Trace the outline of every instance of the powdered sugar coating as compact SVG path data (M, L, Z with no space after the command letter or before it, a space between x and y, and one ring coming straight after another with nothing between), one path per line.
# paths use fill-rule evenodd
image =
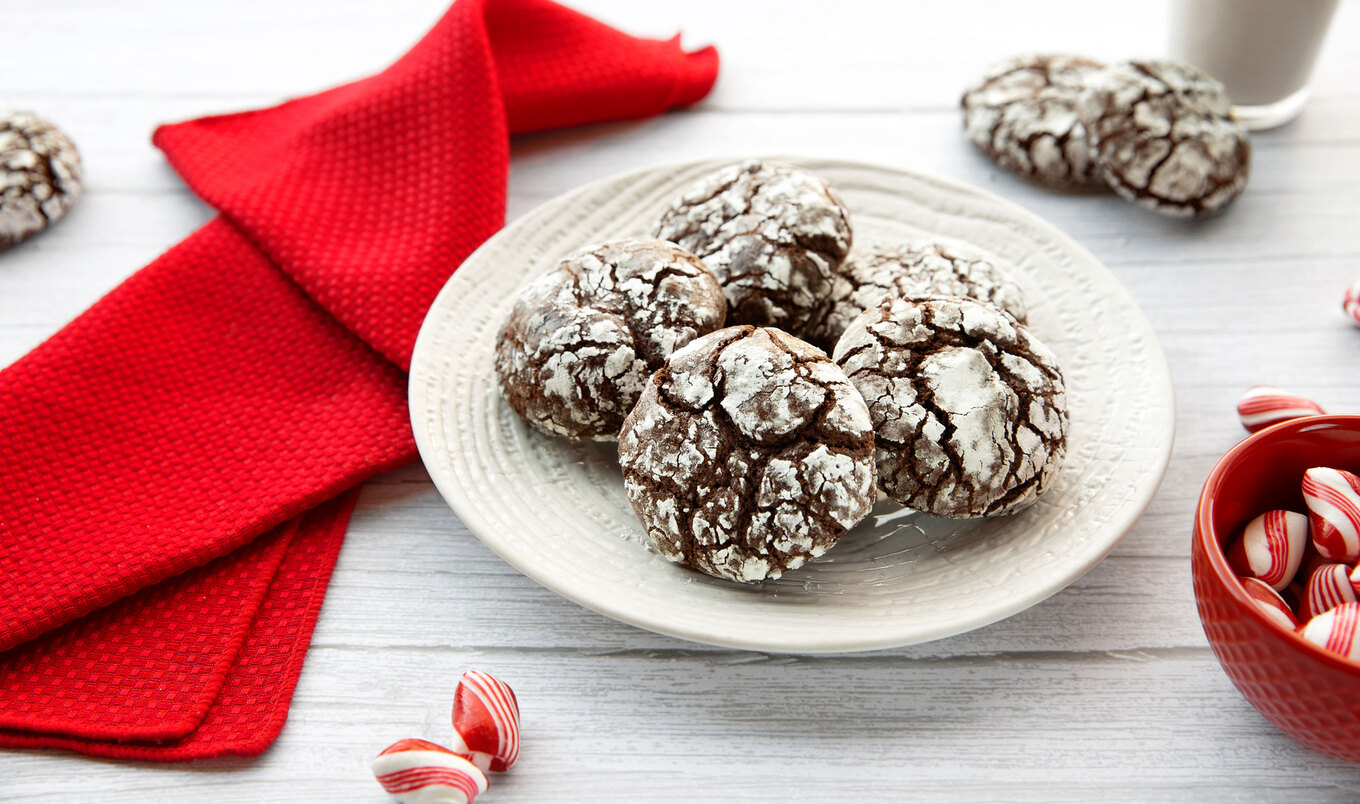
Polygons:
M1034 502L1053 481L1065 454L1068 419L1063 378L1053 354L1008 313L972 300L941 297L884 299L855 320L836 345L835 358L868 403L875 431L879 485L889 496L910 507L939 517L970 517L1009 514Z
M728 324L775 326L794 333L804 326L813 309L829 295L834 271L850 249L852 235L848 211L834 190L822 179L792 166L750 160L707 175L672 204L656 224L654 233L698 255L720 280L728 301Z
M36 234L65 215L81 194L81 161L75 146L66 135L50 123L27 112L0 113L0 249L8 248Z
M1049 186L1096 185L1102 183L1094 168L1079 111L1090 77L1104 66L1094 61L1077 56L1028 54L993 65L980 82L966 91L961 100L967 137L999 165L1016 174Z
M1144 207L1172 217L1204 216L1219 211L1245 189L1250 173L1250 147L1245 130L1232 118L1231 103L1222 84L1191 65L1169 61L1129 61L1101 72L1083 101L1082 114L1094 160L1101 177L1119 195Z
M929 241L853 250L837 271L831 296L816 312L801 337L831 354L837 341L855 318L886 297L934 295L974 298L1005 310L1023 323L1028 313L1023 291L1005 272L987 260Z
M725 315L725 300L715 277L697 258L670 243L651 239L635 239L601 245L575 253L523 289L497 338L496 367L503 396L522 418L544 432L572 437L614 438L642 390L647 377L677 349L722 325Z
M779 330L743 326L724 329L695 340L674 354L662 370L653 375L620 435L619 455L627 494L653 546L665 557L717 577L749 583L776 577L823 553L868 513L874 498L873 434L866 404L839 368L813 347Z

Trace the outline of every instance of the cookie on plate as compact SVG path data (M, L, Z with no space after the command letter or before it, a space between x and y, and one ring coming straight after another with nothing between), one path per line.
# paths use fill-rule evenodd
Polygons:
M1100 63L1077 56L1057 54L1033 54L1013 58L993 66L979 83L967 90L962 97L965 130L969 139L998 165L1022 177L1053 187L1103 184L1093 165L1080 113L1083 95L1093 75L1104 69Z
M775 326L792 333L803 327L814 309L830 295L834 271L850 249L852 235L848 210L834 190L824 180L793 166L750 160L703 177L664 212L654 228L654 234L698 255L720 280L728 301L728 325Z
M989 261L937 243L924 241L891 246L879 246L853 250L837 271L830 298L816 311L801 337L831 355L837 341L856 317L886 297L937 295L974 298L1005 310L1022 323L1027 319L1027 308L1023 292L1005 272Z
M1053 353L1008 313L974 300L943 297L887 298L855 319L836 346L835 359L868 403L874 428L879 486L887 495L909 507L936 516L961 518L1010 514L1032 503L1053 483L1066 452L1068 418L1063 377Z
M744 326L727 328L697 339L676 353L651 379L623 428L618 449L627 495L654 548L668 559L720 578L747 583L773 578L822 554L867 514L874 500L874 441L867 405L840 369L820 351L778 329Z
M1150 210L1173 217L1195 217L1216 213L1243 191L1250 174L1250 146L1245 130L1233 119L1230 101L1222 84L1191 65L1170 61L1130 61L1101 72L1084 101L1082 114L1094 162L1103 180L1119 195Z
M635 404L646 380L676 349L722 326L726 310L724 295L715 277L698 258L670 243L652 239L633 239L592 247L566 257L554 268L522 289L498 335L495 363L502 393L513 410L538 430L557 436L615 439L625 417Z
M75 146L66 135L50 123L27 112L0 112L0 250L6 249L40 232L64 216L81 194L81 161Z

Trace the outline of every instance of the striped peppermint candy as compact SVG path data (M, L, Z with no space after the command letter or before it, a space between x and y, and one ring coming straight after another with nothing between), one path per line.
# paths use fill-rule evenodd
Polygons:
M1356 594L1358 599L1360 599L1360 563L1351 572L1349 579L1353 590Z
M503 773L515 764L519 751L519 712L515 694L508 685L487 673L468 671L462 676L455 692L452 716L454 735L453 746L455 751L466 756L481 769Z
M404 739L393 744L379 754L371 764L374 775L385 790L403 804L471 804L477 796L488 789L488 780L484 772L466 758L439 745L421 739Z
M1271 386L1256 386L1247 390L1239 400L1237 409L1242 424L1247 431L1253 433L1277 423L1301 417L1324 414L1325 412L1318 404L1308 399Z
M1284 589L1294 577L1300 565L1308 539L1308 519L1304 514L1283 510L1271 510L1249 522L1242 534L1227 550L1227 559L1237 575L1258 578L1277 591Z
M1360 603L1351 602L1340 605L1312 618L1298 632L1303 638L1328 650L1347 658L1360 658L1360 638L1357 638L1357 630L1360 630Z
M1299 626L1293 612L1280 594L1267 584L1253 577L1242 577L1238 579L1248 595L1269 620L1290 631L1294 631Z
M1350 568L1343 564L1329 563L1318 567L1309 578L1304 599L1301 606L1300 615L1305 621L1345 603L1358 601L1350 580Z
M1324 467L1316 467L1306 471L1302 485L1302 492L1310 514L1309 521L1314 546L1323 557L1335 562L1355 564L1360 557L1360 478L1347 471Z
M1360 281L1357 281L1346 290L1343 299L1343 308L1353 325L1360 326Z

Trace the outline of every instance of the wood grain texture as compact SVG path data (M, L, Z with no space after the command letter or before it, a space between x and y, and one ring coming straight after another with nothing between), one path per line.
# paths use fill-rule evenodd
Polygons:
M1021 4L990 0L929 4L845 0L833 6L699 0L678 4L577 0L576 6L636 33L718 43L725 61L718 89L700 109L647 121L520 138L513 145L511 218L564 191L622 170L681 159L776 151L887 162L974 183L1022 204L1073 236L1112 269L1148 313L1170 361L1178 399L1178 437L1170 472L1146 516L1104 563L1047 602L989 628L914 648L849 657L777 657L697 646L625 627L560 599L507 567L458 523L417 465L378 478L365 489L329 593L288 724L279 742L261 758L168 766L103 761L39 751L0 754L0 799L20 802L386 801L366 770L371 755L400 736L444 737L456 675L473 665L505 676L518 690L525 714L523 763L483 801L1017 801L1352 801L1360 797L1360 771L1299 747L1276 731L1236 693L1209 652L1195 615L1189 575L1189 525L1199 487L1215 459L1242 436L1232 408L1242 389L1259 382L1286 386L1336 411L1360 411L1360 334L1340 316L1340 291L1360 274L1360 5L1342 3L1305 116L1283 129L1253 136L1256 166L1248 192L1219 219L1191 224L1160 219L1108 196L1048 193L1000 173L965 142L956 106L959 89L993 59L1024 50L1068 49L1108 58L1161 53L1166 37L1166 2L1116 10L1076 0ZM156 123L271 102L371 72L398 54L442 12L445 0L244 0L215 4L144 0L66 0L0 5L6 52L0 102L36 109L68 129L86 157L89 195L54 230L0 257L0 366L13 361L210 216L148 144Z

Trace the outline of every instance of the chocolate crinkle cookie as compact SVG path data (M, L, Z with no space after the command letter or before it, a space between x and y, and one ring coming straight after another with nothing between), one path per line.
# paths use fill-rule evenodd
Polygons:
M989 261L934 242L917 242L885 247L874 247L852 251L837 271L831 296L817 311L802 334L805 340L831 353L836 343L852 321L867 309L887 297L936 295L973 298L1003 309L1023 323L1028 315L1023 292L1007 273Z
M1103 180L1119 195L1139 205L1165 215L1183 217L1210 215L1220 210L1244 189L1249 177L1250 147L1245 130L1232 118L1230 101L1221 83L1191 65L1169 61L1131 61L1104 70L1085 98L1082 114L1095 163Z
M1034 502L1053 482L1065 454L1068 422L1063 376L1052 353L1008 313L978 302L958 297L886 298L857 318L838 342L835 359L868 403L875 432L879 485L887 495L916 510L941 517L974 517L1010 514Z
M720 280L728 301L728 324L772 325L793 333L803 327L812 311L830 294L834 271L850 249L852 235L848 211L836 193L824 180L792 166L749 160L706 176L668 208L656 225L654 234L698 255Z
M511 407L532 426L548 434L603 439L616 438L624 419L637 400L650 373L661 366L672 353L695 338L723 326L726 304L717 280L698 258L670 243L650 238L604 244L571 255L522 290L499 334L494 361L502 392Z
M40 232L64 216L81 194L81 161L75 146L66 135L50 123L30 113L0 111L0 250L10 247Z
M1100 185L1079 113L1090 79L1104 67L1099 63L1079 56L1034 54L1017 57L993 66L979 83L967 90L962 97L966 135L978 148L1000 166L1020 176L1049 186Z
M618 449L626 492L653 546L668 559L720 578L749 583L776 577L822 554L867 514L874 500L874 440L867 405L840 369L817 349L777 329L743 326L724 329L698 339L676 353L651 379L623 428Z

